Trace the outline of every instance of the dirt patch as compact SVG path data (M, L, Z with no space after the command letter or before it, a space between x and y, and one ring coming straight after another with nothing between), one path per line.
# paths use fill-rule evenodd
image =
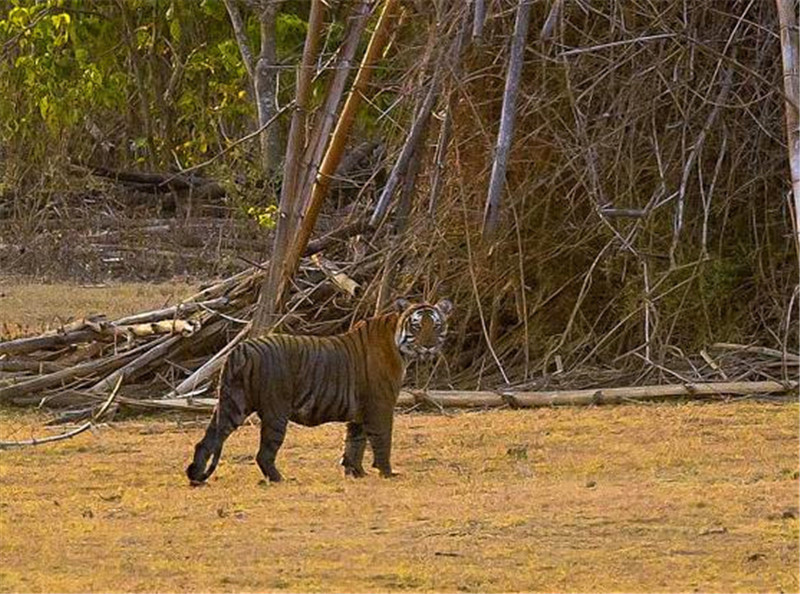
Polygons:
M278 462L288 482L264 487L254 459L259 431L253 425L242 428L228 441L219 469L206 488L190 488L182 472L203 426L179 421L123 422L51 447L0 452L0 591L794 591L798 591L798 405L745 402L731 403L571 408L430 416L400 415L396 423L395 466L402 475L395 479L344 479L338 465L344 428L332 425L309 429L292 426ZM22 439L43 430L36 414L0 411L0 439Z

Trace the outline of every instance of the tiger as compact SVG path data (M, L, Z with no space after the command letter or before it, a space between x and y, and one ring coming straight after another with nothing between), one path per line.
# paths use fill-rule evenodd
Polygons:
M352 329L342 334L324 337L272 334L245 340L231 350L220 373L218 385L218 401L203 438L196 444L192 463L185 469L191 485L204 484L217 467L225 440L254 412L260 417L260 446L255 460L268 482L279 482L283 478L275 463L277 453L284 441L289 421L306 426L315 426L329 422L346 422L345 446L341 462L345 475L357 478L366 476L362 463L367 441L373 451L373 465L382 477L394 476L390 460L394 410L408 361L415 358L426 359L440 353L447 334L447 320L453 308L452 302L445 298L435 303L412 303L402 298L397 300L393 311L358 322Z

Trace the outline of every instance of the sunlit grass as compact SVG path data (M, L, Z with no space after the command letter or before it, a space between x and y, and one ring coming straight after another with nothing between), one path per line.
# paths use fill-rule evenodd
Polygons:
M292 426L278 462L288 482L264 486L254 459L258 437L257 426L244 426L228 442L219 469L206 488L189 488L183 472L203 424L172 420L140 420L117 423L53 446L0 453L0 591L496 591L798 591L798 405L746 402L730 403L571 408L445 415L398 415L396 424L395 465L401 476L383 481L374 473L362 480L345 479L339 466L344 428L333 424L313 429ZM21 439L43 431L40 414L5 411L0 412L0 439Z

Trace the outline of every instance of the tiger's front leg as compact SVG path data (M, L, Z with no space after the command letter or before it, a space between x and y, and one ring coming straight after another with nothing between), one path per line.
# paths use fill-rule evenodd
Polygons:
M367 438L365 433L363 424L354 422L348 422L344 452L341 463L345 470L345 476L352 476L358 478L366 476L365 472L362 465Z
M377 414L370 415L365 424L366 432L374 455L373 467L378 469L382 477L387 478L397 475L392 472L390 459L391 455L393 416L393 411L391 408L387 410L376 411Z
M261 432L260 447L257 456L257 463L265 477L271 482L280 482L282 477L275 464L276 455L284 440L287 428L288 420L282 417L263 414L260 413L261 419Z

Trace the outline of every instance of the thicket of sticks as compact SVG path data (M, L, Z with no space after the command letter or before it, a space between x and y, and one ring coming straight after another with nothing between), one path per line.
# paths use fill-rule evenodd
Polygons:
M315 59L324 10L314 2L292 114L280 195L280 215L268 261L208 287L178 308L115 321L80 320L52 334L0 343L0 403L74 405L103 401L120 376L124 379L116 404L159 408L158 397L185 398L203 393L225 351L251 329L330 333L387 306L393 295L452 299L457 307L446 355L430 367L411 367L410 376L420 387L474 389L545 389L712 381L787 381L796 375L798 344L797 250L785 127L796 101L785 89L778 2L724 5L697 0L665 6L635 1L598 6L564 2L439 2L408 5L389 0L376 5L366 49L350 83L332 77L323 105L336 109L336 115L309 107L309 81L319 66ZM385 163L386 180L374 197L365 192L337 216L334 234L322 239L315 226L348 141L357 110L380 90L369 77L380 59L391 59L399 101L384 115L396 124ZM366 3L354 3L351 35L361 34ZM711 346L720 343L741 345L735 349Z

